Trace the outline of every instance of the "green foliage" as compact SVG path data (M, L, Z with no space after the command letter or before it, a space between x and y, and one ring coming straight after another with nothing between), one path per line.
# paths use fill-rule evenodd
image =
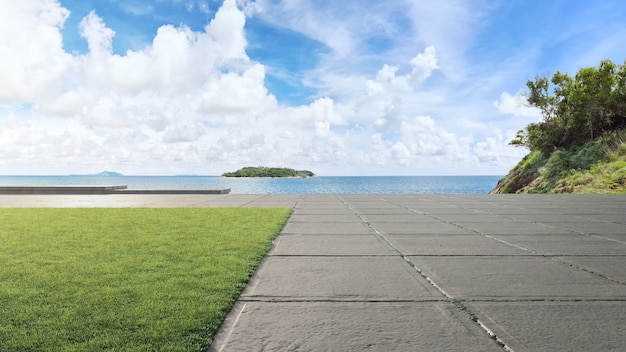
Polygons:
M609 60L603 60L598 67L581 68L573 78L565 73L557 72L551 77L537 77L532 81L527 82L528 89L527 100L531 106L539 108L544 119L540 122L528 124L525 129L518 132L510 144L529 148L531 153L514 168L506 177L501 180L493 192L498 193L526 192L533 193L574 192L602 192L621 193L626 192L624 182L626 169L620 167L626 159L626 89L626 59L623 65L617 65Z
M228 172L223 174L222 176L227 177L292 177L303 178L315 176L313 172L306 170L300 171L288 168L262 167L245 167L234 172Z
M120 209L0 209L0 351L93 351L106 350L131 351L206 351L213 335L290 214L290 209L216 208Z
M527 81L528 90L527 97L529 104L540 109L543 117L543 122L529 124L525 129L518 132L516 136L510 144L527 147L532 151L539 151L547 155L558 149L566 149L584 144L609 131L626 127L626 59L623 65L617 65L609 60L603 60L597 68L591 67L580 69L573 78L566 73L556 72L549 81L547 77L536 77L534 81Z
M547 155L539 151L533 151L529 154L500 181L492 193L626 193L626 130L616 130L607 133L583 145L572 147L566 150L558 149Z

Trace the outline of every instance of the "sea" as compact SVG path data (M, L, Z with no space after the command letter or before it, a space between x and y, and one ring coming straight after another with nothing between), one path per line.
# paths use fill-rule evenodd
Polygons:
M486 194L495 187L498 181L503 176L323 176L308 178L227 178L219 176L0 176L0 186L51 186L74 185L125 185L130 189L230 189L232 194Z

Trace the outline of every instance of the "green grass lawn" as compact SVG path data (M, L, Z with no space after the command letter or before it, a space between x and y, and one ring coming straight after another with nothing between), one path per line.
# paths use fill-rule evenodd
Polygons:
M199 351L208 348L215 332L289 216L291 209L211 208L119 209L29 209L0 209L0 350L15 351L65 350L70 351L116 350L121 351Z

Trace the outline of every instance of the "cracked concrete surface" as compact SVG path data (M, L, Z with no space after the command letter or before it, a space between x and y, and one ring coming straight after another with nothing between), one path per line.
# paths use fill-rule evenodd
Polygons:
M626 345L626 205L626 197L603 195L159 195L111 195L91 196L0 196L0 206L117 206L121 207L224 206L285 206L294 208L292 216L216 335L210 351L504 351L622 351Z

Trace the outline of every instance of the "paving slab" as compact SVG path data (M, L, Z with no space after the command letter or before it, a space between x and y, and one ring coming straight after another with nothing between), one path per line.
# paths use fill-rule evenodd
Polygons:
M402 208L398 208L389 207L385 208L370 208L358 209L357 212L360 216L379 214L400 215L415 215L416 213L410 209Z
M477 213L475 209L468 209L456 207L435 208L425 207L416 207L408 206L408 208L415 212L422 214L432 215L438 217L442 217L445 215L455 214L472 215L476 215Z
M626 215L625 213L622 213L618 214L596 214L587 216L586 218L598 221L611 222L615 223L626 224Z
M376 210L379 209L392 209L403 208L395 204L383 202L379 200L373 200L375 201L363 202L350 202L350 206L354 209L358 211Z
M300 201L295 207L296 209L305 208L311 208L334 209L343 209L347 207L345 204L337 200L329 201L320 201L314 202L308 201L304 200L306 201Z
M535 253L549 256L570 255L626 255L626 243L617 243L608 239L596 236L589 236L571 233L572 234L528 235L498 235L497 238L518 246L529 249Z
M466 303L469 309L515 352L546 351L566 352L575 351L624 351L626 339L624 333L626 329L626 302L622 301L606 302L585 301L587 302L474 302Z
M430 234L476 234L473 231L440 221L441 222L423 222L419 223L405 222L376 222L372 225L379 231L386 234L409 234L413 235Z
M616 243L625 244L626 244L626 234L604 234L602 235L594 235L593 237L603 238L612 241Z
M332 300L336 301L375 300L391 301L404 300L417 300L441 298L440 294L399 256L393 257L380 256L346 257L321 256L317 257L304 256L292 257L282 257L273 256L265 258L264 262L240 297L245 300L255 299L276 300Z
M572 223L601 222L606 221L598 217L598 216L602 217L604 215L567 215L545 214L513 214L511 215L497 215L506 217L510 219L527 222L532 222L548 224L562 222Z
M463 227L485 235L504 235L508 234L541 235L564 234L575 234L570 230L564 229L548 225L510 220L508 221L503 220L496 222L457 222L457 224Z
M366 224L362 222L356 223L334 222L315 223L307 222L289 221L283 229L283 233L288 234L360 234L369 235L374 234L374 231Z
M305 194L307 195L303 195L302 203L306 203L325 202L334 202L338 200L340 196L333 194ZM271 195L272 197L275 195Z
M354 212L348 208L294 208L292 214L295 215L350 215L350 216L354 215Z
M597 209L563 208L560 204L550 208L542 207L535 207L537 208L529 207L509 207L483 208L482 210L493 214L504 215L532 214L541 215L549 214L560 215L581 215L586 216L596 214L602 214L603 210Z
M387 303L360 302L354 303L312 302L244 302L234 307L235 317L227 322L209 351L403 351L456 351L477 352L502 351L502 349L453 305L445 302Z
M247 195L243 196L235 195L195 195L175 194L153 195L109 194L107 195L0 195L0 207L178 207L197 206L201 204L206 207L217 206L231 206L240 207L266 195Z
M496 255L531 255L531 253L518 248L484 236L472 233L473 234L443 234L421 235L386 235L385 237L398 249L405 255L468 255L473 256Z
M477 212L470 214L439 214L435 216L440 221L444 221L452 223L503 223L510 222L512 219L506 217L501 215L486 214Z
M435 222L441 222L441 220L435 218L430 216L418 214L411 212L406 214L364 214L360 213L361 218L368 222L373 223L409 223L416 224L414 223Z
M307 223L362 223L362 220L357 217L354 213L336 214L299 214L291 219L291 222L298 223L302 222Z
M579 233L592 234L626 234L626 224L614 223L608 222L586 221L588 222L557 222L549 223L549 225L555 227Z
M574 268L541 256L475 257L420 257L413 256L408 257L414 265L446 292L453 297L460 299L587 299L595 298L621 299L626 297L626 286L616 283L594 274Z
M561 260L576 266L595 273L598 273L610 279L618 281L625 285L626 285L626 254L622 254L621 256L581 256L559 257L555 259Z
M337 256L341 255L345 256L358 255L397 255L397 252L390 246L379 236L374 234L366 235L317 235L313 234L297 235L284 234L277 238L269 255L280 255L303 256L312 255Z

